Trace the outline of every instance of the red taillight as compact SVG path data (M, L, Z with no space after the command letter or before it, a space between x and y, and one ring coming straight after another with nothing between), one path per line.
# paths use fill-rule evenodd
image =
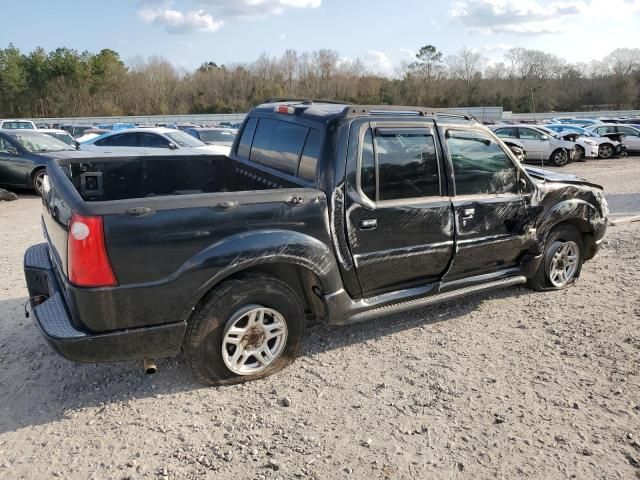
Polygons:
M69 225L68 248L68 270L70 282L78 286L89 287L114 286L118 284L110 264L106 249L102 217L86 217L74 214Z

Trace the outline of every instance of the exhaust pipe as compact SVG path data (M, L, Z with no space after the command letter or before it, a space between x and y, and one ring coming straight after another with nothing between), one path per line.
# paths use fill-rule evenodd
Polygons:
M143 362L143 368L146 374L151 375L151 374L155 374L157 371L157 367L154 360L150 359L144 359Z

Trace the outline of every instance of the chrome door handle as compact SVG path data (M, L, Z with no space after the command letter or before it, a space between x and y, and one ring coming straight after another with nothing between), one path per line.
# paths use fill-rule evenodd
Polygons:
M462 212L462 216L460 217L464 220L471 219L475 216L475 209L473 208L468 208L470 209L464 209Z
M373 230L377 228L377 219L364 219L360 221L359 226L361 230Z

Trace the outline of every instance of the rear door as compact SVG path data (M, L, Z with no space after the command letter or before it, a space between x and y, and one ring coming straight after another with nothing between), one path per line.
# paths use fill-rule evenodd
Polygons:
M531 227L529 209L531 195L525 192L534 190L528 187L524 193L519 192L517 168L509 156L488 132L460 127L446 129L443 133L449 165L453 172L455 196L452 197L455 214L456 236L456 249L451 268L445 277L448 281L491 273L516 265L531 245L529 231Z
M30 173L34 165L26 158L27 152L11 141L3 137L0 137L0 185L24 187L28 186Z
M351 135L358 136L357 167L354 174L348 176L346 207L346 225L349 244L364 297L439 281L449 265L453 250L453 213L451 203L441 179L443 166L433 122L405 122L377 121L359 123L351 127Z

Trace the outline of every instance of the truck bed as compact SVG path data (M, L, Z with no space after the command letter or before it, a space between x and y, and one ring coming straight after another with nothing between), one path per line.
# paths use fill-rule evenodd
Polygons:
M241 266L269 253L270 249L280 246L285 234L294 237L280 255L306 255L305 244L331 245L326 196L322 191L220 156L168 157L105 158L69 160L48 170L48 184L44 196L43 223L53 262L75 326L82 331L103 332L186 319L197 297L218 272ZM107 253L119 286L99 289L78 288L68 282L67 247L69 222L73 214L102 217ZM315 259L320 263L330 258L332 252L327 251L326 259Z

